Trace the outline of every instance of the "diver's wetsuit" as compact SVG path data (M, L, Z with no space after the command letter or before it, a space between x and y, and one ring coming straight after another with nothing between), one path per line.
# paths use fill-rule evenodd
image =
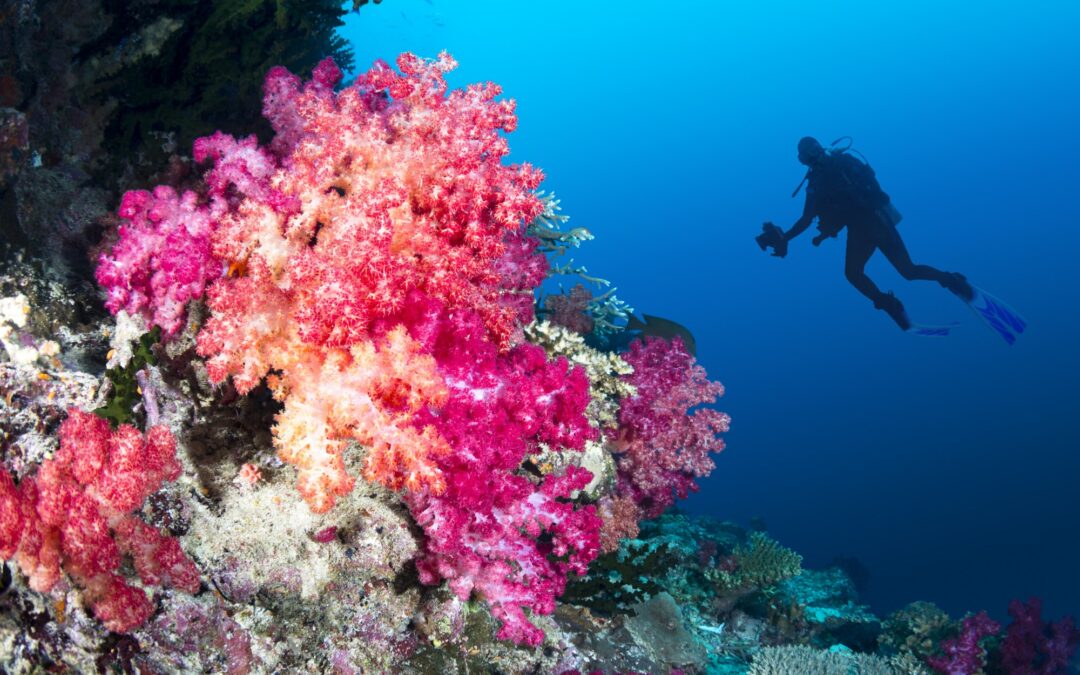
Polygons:
M892 293L883 293L865 273L865 266L875 250L880 250L903 278L910 280L932 280L961 296L969 295L971 289L962 275L945 272L931 266L914 264L890 215L887 195L877 190L885 198L881 204L860 204L853 197L842 171L842 161L859 161L842 155L832 156L826 155L809 170L807 193L803 216L799 221L808 224L816 217L820 220L823 236L833 236L846 226L848 230L845 261L845 277L861 293L873 301L876 308L885 310L905 331L911 324L899 300Z

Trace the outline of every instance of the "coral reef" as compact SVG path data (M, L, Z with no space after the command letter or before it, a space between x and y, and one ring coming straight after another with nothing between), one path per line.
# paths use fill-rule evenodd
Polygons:
M871 655L854 653L849 650L821 650L803 646L779 646L765 648L755 656L747 675L846 675L857 672L861 675L916 675L927 672L918 663L899 658L887 659Z
M718 565L710 570L709 578L725 589L734 590L753 587L758 588L777 584L801 573L801 556L782 546L763 532L753 532L747 545L740 545Z
M1011 607L1015 621L1001 640L987 622L957 625L926 607L881 621L859 602L855 582L843 568L803 569L800 557L763 532L671 511L713 468L729 418L711 407L722 393L678 338L631 341L623 325L631 311L610 289L596 297L584 286L544 297L540 283L566 275L610 287L562 256L593 237L585 228L569 228L553 194L537 191L544 174L527 164L507 164L515 107L491 82L453 91L445 81L454 59L401 55L394 68L381 61L342 88L348 49L332 32L343 11L339 3L30 2L0 11L0 207L11 246L0 288L0 666L6 672L229 672L573 673L922 672L979 665L1049 673L1066 663L1078 641L1071 621L1043 624L1037 603ZM80 271L51 259L64 246L95 258L108 319ZM24 51L55 39L54 54Z
M926 662L936 671L952 675L981 672L986 663L987 650L981 643L984 639L997 633L1001 628L999 624L991 619L985 612L965 617L958 636L943 641L938 647L939 654L930 656Z
M882 631L878 641L883 652L898 654L908 654L923 662L931 656L936 646L951 635L954 629L954 623L946 613L931 603L925 602L915 602L889 615L882 624Z
M239 394L249 393L265 375L283 409L273 430L280 459L299 467L299 491L315 512L326 512L355 485L342 456L349 440L365 447L363 477L406 493L406 502L428 536L418 568L425 584L447 579L464 600L476 591L505 624L499 636L536 645L542 637L521 612L550 613L568 572L581 572L596 552L599 522L592 510L562 501L588 485L593 475L575 465L536 484L513 472L540 447L579 450L595 433L584 413L590 399L587 372L522 341L521 326L531 318L531 291L543 278L547 261L522 231L542 210L533 191L542 174L527 166L503 166L506 142L497 134L515 127L512 103L496 101L493 84L448 94L442 75L455 65L448 55L429 63L404 54L399 75L380 63L339 94L332 91L342 75L330 59L321 63L306 86L281 67L268 74L264 109L277 134L271 146L261 149L253 136L240 142L222 133L195 141L195 159L215 162L206 176L209 202L165 188L126 194L119 214L127 221L116 247L102 257L97 278L110 293L109 309L139 313L172 336L186 320L184 306L207 286L210 315L197 340L211 381L231 380Z
M1063 672L1068 668L1069 661L1080 643L1080 632L1070 616L1049 625L1041 618L1042 604L1038 598L1031 598L1027 603L1013 599L1007 610L1013 620L1007 628L995 663L1005 672L1020 675L1046 675Z

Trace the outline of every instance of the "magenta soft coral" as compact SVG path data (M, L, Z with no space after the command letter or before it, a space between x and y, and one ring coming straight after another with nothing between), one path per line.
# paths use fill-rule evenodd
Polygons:
M124 310L133 315L141 315L153 324L159 325L169 336L182 328L186 319L186 306L189 301L202 296L207 283L221 274L221 265L211 256L210 239L214 220L212 209L200 204L196 193L189 191L180 196L169 186L159 186L151 192L143 190L127 192L124 196L117 214L125 221L119 232L119 240L110 252L100 257L96 273L97 280L107 291L106 306L114 313Z
M529 645L539 644L544 634L526 617L525 608L535 614L551 613L570 573L582 574L598 552L600 521L593 506L577 507L567 499L591 480L590 472L573 466L563 475L549 475L537 484L517 471L523 460L542 443L578 451L595 433L583 415L589 398L587 378L581 368L571 368L565 360L549 361L541 348L524 344L502 355L486 337L478 315L445 311L437 302L414 295L404 315L414 337L430 348L450 386L450 399L437 411L426 411L418 416L417 424L433 424L455 451L437 458L447 486L439 495L426 490L407 494L405 500L428 537L418 568L425 584L447 579L452 590L464 599L475 593L486 601L502 625L498 637Z
M1026 603L1014 599L1010 604L1008 610L1013 620L1006 630L1006 635L1000 646L999 654L1001 669L1011 675L1052 675L1066 672L1070 659L1080 643L1080 632L1070 616L1048 625L1041 617L1042 603L1039 598L1032 598Z
M342 456L350 439L368 448L363 477L400 490L428 537L420 567L426 583L446 579L463 598L476 591L503 622L502 637L536 645L542 635L524 613L550 613L569 572L582 572L597 552L599 521L593 507L579 508L566 499L590 480L581 468L535 481L519 472L524 458L541 447L580 449L594 433L584 415L589 399L587 376L564 359L550 362L542 348L521 344L522 324L532 319L533 290L543 279L548 263L524 228L543 208L534 192L543 175L528 165L503 165L508 148L504 134L516 126L513 101L498 101L499 87L487 83L449 92L443 75L457 64L445 53L432 63L407 54L398 59L399 74L380 62L343 91L333 91L342 75L330 60L319 64L308 83L278 67L267 75L264 113L277 134L269 146L219 133L195 142L196 160L214 162L207 174L212 256L229 273L213 281L206 295L211 315L198 337L198 348L215 383L231 376L238 391L245 394L273 370L267 381L284 407L273 430L280 457L298 468L300 492L315 511L326 511L353 487Z
M380 63L339 93L334 90L342 75L332 61L321 62L307 83L281 68L272 69L266 79L264 113L277 134L269 146L219 133L195 141L195 160L214 162L206 175L207 203L192 208L189 194L179 200L165 189L126 195L122 215L130 220L114 252L100 261L99 278L110 294L110 308L138 311L174 331L185 300L198 294L207 280L210 316L198 337L198 348L215 383L230 377L243 394L274 370L273 389L285 407L275 431L280 457L298 467L302 493L314 510L326 511L354 485L341 455L350 439L370 447L364 475L393 489L443 488L433 459L449 450L437 433L407 423L414 409L439 405L447 394L428 357L396 333L373 334L374 325L395 320L410 292L419 292L453 310L479 315L486 335L504 353L521 340L521 325L532 318L532 290L543 278L547 262L523 229L543 208L533 192L543 175L528 165L503 165L509 147L503 134L516 126L513 101L498 101L499 88L488 83L450 92L443 75L456 65L447 54L428 62L406 53L398 61L400 74ZM166 247L172 233L186 233L196 275L172 295L162 293L152 279L179 279Z
M649 337L632 343L624 358L635 370L625 379L636 387L637 393L622 402L619 415L620 424L612 440L616 450L619 494L630 497L637 503L644 517L656 517L673 504L676 498L682 499L698 488L695 479L709 474L715 466L709 454L721 451L725 446L719 435L729 429L730 418L725 414L701 405L714 403L724 390L720 383L708 381L705 371L685 349L679 337L670 342L660 338Z
M199 573L190 559L181 551L178 541L141 521L131 513L166 480L175 480L181 469L175 458L175 440L166 427L154 427L144 436L128 424L112 432L107 421L74 408L60 428L60 448L51 459L44 462L35 476L25 478L16 488L8 472L0 471L0 558L15 557L33 589L48 593L65 571L82 589L96 616L111 630L124 632L143 624L154 608L144 591L132 586L117 573L123 555L129 556L144 585L171 586L194 594L199 588Z
M980 644L983 639L996 634L1000 629L1000 625L994 621L984 612L964 618L960 634L955 638L943 641L939 646L941 654L927 659L927 664L936 671L948 675L969 675L982 671L986 658L986 649Z

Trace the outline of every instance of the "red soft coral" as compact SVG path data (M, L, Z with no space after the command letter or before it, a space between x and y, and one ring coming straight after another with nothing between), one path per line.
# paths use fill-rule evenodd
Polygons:
M592 293L581 284L577 284L570 292L547 296L544 300L544 307L548 314L548 320L553 323L564 327L583 335L588 335L593 331L594 321L588 311L589 304L592 300Z
M724 390L720 383L708 381L705 371L686 351L679 337L670 342L660 338L649 337L632 343L623 358L634 368L634 373L624 378L637 389L636 394L622 401L619 415L620 425L613 435L618 471L618 493L633 498L646 518L656 517L673 504L699 488L694 479L708 475L715 466L709 455L721 451L725 446L718 434L728 431L730 419L726 414L705 407L690 410L700 405L714 403Z
M145 585L171 586L193 593L199 589L199 573L175 540L143 522L131 513L166 480L175 480L181 469L175 458L175 440L166 427L154 427L144 436L127 424L113 432L105 420L74 408L59 429L60 447L52 458L44 462L35 476L24 479L16 489L9 474L0 470L0 557L15 556L31 587L44 593L52 589L64 570L83 590L84 597L108 629L124 633L142 624L154 609L146 594L117 574L122 555L130 556L140 579Z

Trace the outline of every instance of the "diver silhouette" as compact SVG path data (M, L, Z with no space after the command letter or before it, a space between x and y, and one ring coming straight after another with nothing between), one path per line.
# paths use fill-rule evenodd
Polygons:
M881 188L869 163L850 154L850 143L845 147L837 147L846 137L837 141L827 150L813 137L803 137L798 144L798 161L809 168L806 175L792 196L796 196L803 185L807 184L803 214L786 233L772 223L765 223L757 241L762 250L772 247L774 256L786 257L789 242L807 229L816 217L819 233L811 242L817 247L826 239L837 236L846 226L848 233L845 258L845 277L861 293L872 301L875 308L885 311L905 332L913 325L901 301L891 292L882 292L864 271L867 262L876 250L880 250L904 280L934 280L969 304L974 297L975 291L964 275L913 262L896 226L902 217Z

